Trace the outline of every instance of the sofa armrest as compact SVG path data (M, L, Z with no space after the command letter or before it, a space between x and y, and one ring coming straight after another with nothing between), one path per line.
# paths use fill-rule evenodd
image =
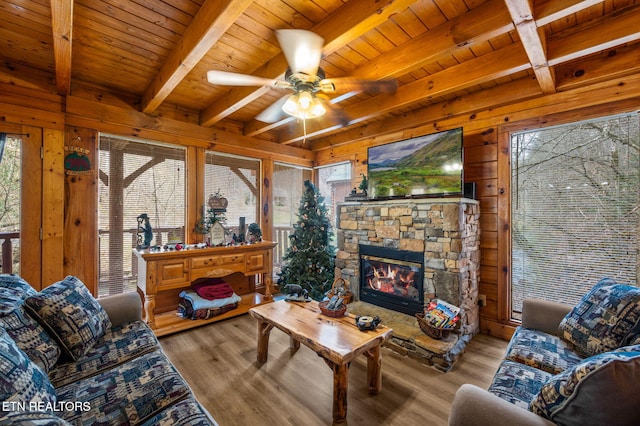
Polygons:
M536 329L554 335L558 335L558 328L563 318L569 313L572 308L571 306L564 304L537 299L530 299L523 300L522 325L525 328Z
M142 305L140 297L137 292L128 292L99 298L98 301L103 308L107 313L113 326L121 325L130 322L142 320Z
M489 392L471 384L463 384L456 393L452 405L448 422L449 426L511 426L515 425L522 426L551 426L555 424L527 410L510 403Z

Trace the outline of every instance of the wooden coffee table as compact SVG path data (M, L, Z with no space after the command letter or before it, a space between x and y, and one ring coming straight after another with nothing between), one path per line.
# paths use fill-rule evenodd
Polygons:
M258 321L257 361L264 364L268 357L268 348L270 332L274 326L289 335L292 351L296 351L301 343L315 351L334 372L333 401L333 424L346 422L347 406L348 374L349 363L363 353L367 358L367 379L370 394L377 394L381 389L381 344L391 337L393 330L380 324L376 330L363 332L358 329L352 315L336 318L332 318L322 314L316 302L288 302L283 300L251 308L248 313Z

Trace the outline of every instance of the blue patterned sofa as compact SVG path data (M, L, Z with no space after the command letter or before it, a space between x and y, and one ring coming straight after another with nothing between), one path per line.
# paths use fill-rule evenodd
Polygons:
M19 276L2 274L0 278L0 424L59 425L75 424L80 425L216 425L215 421L196 400L185 381L163 353L154 334L141 319L141 303L137 293L120 294L96 300L78 279L70 276L38 293Z
M567 305L531 299L524 301L522 325L517 328L506 351L505 357L494 377L488 391L469 384L463 384L455 394L449 418L449 425L559 425L640 425L640 291L638 287L619 284L610 279L603 279L573 308Z

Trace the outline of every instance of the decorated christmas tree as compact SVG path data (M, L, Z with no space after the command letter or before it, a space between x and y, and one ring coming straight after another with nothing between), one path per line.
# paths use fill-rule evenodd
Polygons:
M290 246L284 257L284 262L279 281L282 287L287 284L298 284L308 291L312 299L322 300L327 292L332 286L334 274L334 259L335 247L330 243L331 225L323 199L314 185L308 179L304 184L304 191L300 203L297 223L293 225L294 230L290 237Z

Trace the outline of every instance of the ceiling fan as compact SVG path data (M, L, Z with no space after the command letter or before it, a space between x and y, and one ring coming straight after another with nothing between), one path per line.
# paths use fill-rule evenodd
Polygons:
M276 30L276 36L289 65L283 80L215 70L208 71L207 78L211 84L241 86L267 86L275 89L292 90L293 94L284 96L259 114L255 119L268 123L274 123L285 117L284 113L296 118L305 120L319 117L330 111L339 124L346 125L349 121L344 113L333 105L325 94L342 93L361 91L374 94L395 92L397 87L396 79L376 80L366 80L349 77L335 78L325 78L324 70L319 67L324 41L322 37L310 31L295 29Z

